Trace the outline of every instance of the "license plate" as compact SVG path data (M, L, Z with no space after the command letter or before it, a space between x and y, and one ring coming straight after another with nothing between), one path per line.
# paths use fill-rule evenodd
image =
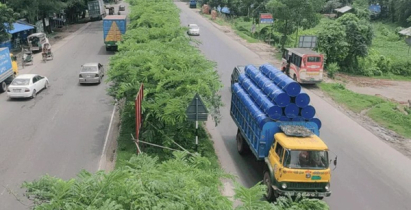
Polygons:
M21 89L15 89L12 91L17 92L21 92Z
M87 74L87 78L90 78L92 76L88 75Z
M325 196L325 193L318 193L318 196Z

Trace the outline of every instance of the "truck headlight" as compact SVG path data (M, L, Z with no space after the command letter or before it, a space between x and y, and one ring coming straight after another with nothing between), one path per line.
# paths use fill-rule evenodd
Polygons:
M325 185L325 190L328 191L330 190L330 184L328 182L326 186Z
M283 189L286 189L287 188L287 184L285 183L283 183L282 186Z

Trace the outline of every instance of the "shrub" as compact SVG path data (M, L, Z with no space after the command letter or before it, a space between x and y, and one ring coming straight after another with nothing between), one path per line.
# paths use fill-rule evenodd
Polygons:
M335 63L332 63L328 64L327 69L327 73L328 77L333 79L335 77L335 73L339 71L339 67L337 63L333 62Z

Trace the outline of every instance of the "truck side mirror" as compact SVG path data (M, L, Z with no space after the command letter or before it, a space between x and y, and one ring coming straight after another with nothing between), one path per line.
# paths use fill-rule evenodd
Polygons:
M336 156L333 162L333 163L335 167L333 170L335 170L337 167L337 156Z

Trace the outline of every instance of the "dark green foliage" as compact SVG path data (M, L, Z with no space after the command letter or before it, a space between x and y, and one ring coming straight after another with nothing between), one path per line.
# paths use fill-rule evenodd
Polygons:
M143 108L144 122L141 139L165 146L176 148L172 140L188 149L194 148L195 130L193 122L187 122L185 111L196 92L200 94L215 122L219 123L219 108L222 102L217 92L222 86L218 74L214 69L215 64L205 59L198 49L189 44L190 40L185 34L186 29L180 26L178 8L170 1L157 1L155 5L148 1L132 0L131 5L130 23L123 42L119 45L119 51L110 61L109 79L113 84L109 91L117 99L125 98L127 102L124 108L123 121L134 125L134 100L140 84L144 83L144 95ZM171 152L156 149L150 151L156 151L164 155ZM202 138L207 138L204 134Z
M85 171L81 172L76 178L67 181L49 176L44 176L38 180L33 182L26 182L22 185L26 190L26 196L35 203L34 209L50 210L59 209L161 209L173 209L177 210L184 209L231 209L232 204L226 197L222 196L218 188L221 184L219 179L228 176L211 166L209 161L205 158L200 156L189 156L185 153L181 152L175 152L173 158L164 162L159 162L158 159L145 155L134 156L127 162L125 167L108 173L100 171L95 174L91 174Z
M4 4L0 3L0 43L9 40L10 36L11 35L6 32L13 29L13 25L12 25L18 16L11 8Z

